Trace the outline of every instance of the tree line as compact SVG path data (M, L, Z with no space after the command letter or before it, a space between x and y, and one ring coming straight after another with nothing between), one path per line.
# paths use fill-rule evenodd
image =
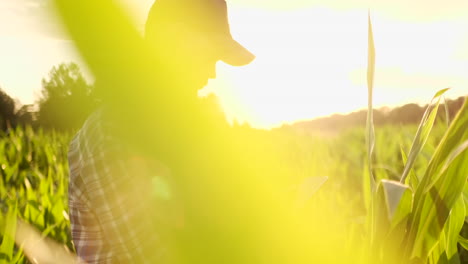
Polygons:
M367 109L349 113L351 114L335 114L330 116L307 121L298 122L292 125L295 129L304 132L322 130L334 132L356 127L366 127ZM428 106L411 103L399 107L391 108L386 107L379 109L374 109L373 112L375 126L393 125L400 125L419 124ZM465 97L460 97L454 100L446 100L440 105L437 113L436 122L451 122L463 104Z
M40 98L33 104L21 105L0 88L0 131L20 125L28 125L38 128L62 130L76 130L81 126L91 112L95 110L99 104L98 94L94 84L89 84L84 77L77 63L63 63L52 68L47 77L42 79L42 88ZM292 124L296 128L302 130L317 130L338 131L343 129L365 125L367 110L362 110L345 115L337 114L331 116ZM374 110L374 122L376 126L385 125L415 124L419 123L427 106L422 106L415 104L407 104L393 109L386 108ZM447 100L439 109L439 120L453 118L465 99L461 97L455 100Z
M42 85L40 97L34 104L21 105L0 88L0 130L4 131L19 125L29 125L36 128L40 127L45 129L68 130L74 130L79 128L91 112L97 107L99 102L95 92L94 85L87 82L79 67L76 63L63 63L52 68L47 77L42 79Z

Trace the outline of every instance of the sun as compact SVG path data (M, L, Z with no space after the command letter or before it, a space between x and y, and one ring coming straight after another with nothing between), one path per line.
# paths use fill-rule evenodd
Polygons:
M358 20L359 12L343 15L328 9L316 9L288 11L253 10L230 8L231 29L233 37L258 56L252 64L242 67L232 67L219 62L217 80L211 81L207 89L213 91L220 97L224 110L229 118L247 122L253 127L270 128L295 121L314 118L336 112L347 112L365 103L364 99L356 99L356 90L361 89L351 82L350 74L354 68L365 67L366 41L366 31L365 16ZM342 45L344 41L348 42L345 49ZM356 23L362 24L361 28Z

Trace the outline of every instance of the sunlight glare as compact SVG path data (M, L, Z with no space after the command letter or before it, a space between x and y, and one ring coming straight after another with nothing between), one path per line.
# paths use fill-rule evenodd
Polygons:
M333 113L347 113L366 107L367 93L366 83L367 43L367 9L339 10L320 7L282 11L276 10L244 8L233 6L230 9L231 30L234 37L257 56L256 60L250 65L238 68L218 63L218 79L211 82L205 90L217 93L229 119L248 123L253 127L270 128L293 122L329 115ZM420 23L412 23L395 20L378 11L371 14L374 22L377 57L375 92L374 103L376 107L400 105L406 103L426 103L436 91L448 87L453 87L448 96L462 96L468 85L468 78L464 75L468 69L468 63L458 45L463 41L461 32L466 31L466 22L437 21Z
M246 121L255 127L270 128L284 123L326 115L335 112L345 112L350 111L365 103L365 89L358 96L354 93L359 92L359 87L353 87L348 77L350 70L365 65L366 39L366 21L362 11L348 12L339 12L320 8L282 12L274 11L238 9L232 8L230 12L231 16L231 29L234 37L258 57L251 65L239 68L218 64L218 80L211 81L207 89L212 89L220 97L227 115L240 121Z

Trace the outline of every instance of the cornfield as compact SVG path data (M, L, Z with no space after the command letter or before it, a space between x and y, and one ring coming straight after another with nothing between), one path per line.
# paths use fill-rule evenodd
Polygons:
M403 188L400 192L402 199L413 199L414 209L417 186L423 182L425 173L434 161L434 153L440 153L441 140L446 140L447 126L446 122L438 122L414 161L407 179L408 185L396 183L405 169L412 144L413 135L417 130L416 126L395 127L389 126L376 129L373 173L380 183L375 193L366 195L366 159L365 132L363 128L356 128L332 137L295 134L287 129L264 133L276 141L283 152L282 158L293 167L291 182L301 185L312 175L318 176L325 175L329 178L313 195L313 199L307 202L306 210L321 209L321 214L336 218L323 225L334 225L333 235L340 231L339 237L343 246L336 246L336 250L355 250L354 241L367 241L367 231L375 234L372 247L380 247L395 248L383 243L392 232L401 232L401 226L390 221L408 221L410 214L402 215L401 210L411 210L400 200L400 204L394 205L393 191ZM68 168L66 157L70 135L53 132L34 131L30 128L18 128L2 136L0 143L2 152L0 196L2 215L0 225L2 237L0 249L0 263L29 263L20 248L14 242L15 226L17 218L37 228L43 236L51 238L73 251L70 233L70 227L67 211L67 190ZM439 232L428 251L422 250L430 246L420 248L429 258L426 263L440 263L440 257L449 260L460 259L464 247L468 246L468 242L461 233L464 224L468 191L464 184L448 184L443 182L467 175L461 169L451 170L448 162L460 159L461 148L452 150L439 168L452 173L438 176L429 187L436 188L440 185L448 189L441 193L445 195L458 195L452 199L452 208L446 211L446 224L430 228L438 228ZM417 235L415 241L421 240L423 244L432 233L428 231ZM424 215L425 219L421 224L426 223L432 218L436 221L439 213L434 212L430 216ZM368 231L368 222L373 222L382 226ZM374 199L374 210L366 205L372 194ZM434 205L426 209L437 211L439 207ZM392 213L393 218L389 218L388 213ZM381 234L382 230L386 230L387 234ZM460 166L466 166L464 161Z
M234 184L245 183L243 178L235 179L228 177L222 180L208 173L196 175L216 187L206 193L217 193L223 200L230 209L219 213L232 215L237 220L251 220L225 224L237 231L248 226L251 233L235 234L209 233L224 239L234 237L232 244L235 249L229 252L231 259L219 244L206 238L200 243L184 244L187 254L212 262L216 259L226 258L224 263L236 263L236 257L255 257L253 263L457 263L468 261L463 252L468 245L463 229L467 213L468 200L468 102L463 106L454 120L436 120L445 89L435 94L418 126L373 128L372 101L375 62L375 51L369 18L368 118L366 128L357 128L332 137L299 135L287 129L259 132L239 130L232 134L217 133L224 130L196 110L196 102L181 100L177 90L152 91L165 99L149 105L144 101L134 107L153 107L163 123L158 131L163 139L154 138L158 153L170 160L185 146L199 147L186 136L172 131L192 131L195 139L211 140L210 155L222 164L229 154L239 158L238 167L233 167L230 176L247 171L264 157L260 155L280 157L280 162L260 166L268 177L256 178L243 174L251 185L233 190L223 185L223 192L214 192L224 180ZM66 154L69 135L17 128L0 138L0 162L2 177L0 181L0 196L2 215L0 226L2 237L0 248L0 263L27 263L17 233L28 223L65 251L72 251L67 210L67 168ZM136 83L148 88L162 82L145 70L153 66L136 31L121 11L109 1L56 1L64 21L83 56L92 70L103 82L114 85L112 95L117 105L124 96L145 99L139 93L124 88ZM264 197L278 185L285 189L284 200L291 200L291 212ZM225 166L214 163L191 164L207 173L211 169L226 172ZM251 143L268 146L253 154L240 146L251 146ZM222 136L247 140L245 145L224 140ZM175 107L191 113L193 118L188 123L185 114L172 111ZM212 230L209 224L201 222L196 231ZM287 172L288 179L279 179L280 172ZM34 262L35 255L27 254L30 261ZM98 9L107 12L104 20ZM122 110L122 120L130 120ZM229 196L238 192L238 200ZM245 246L244 241L257 241ZM266 189L258 192L261 183ZM189 259L185 263L199 263ZM107 45L112 39L116 45ZM86 27L86 23L99 26ZM210 253L217 256L208 259Z

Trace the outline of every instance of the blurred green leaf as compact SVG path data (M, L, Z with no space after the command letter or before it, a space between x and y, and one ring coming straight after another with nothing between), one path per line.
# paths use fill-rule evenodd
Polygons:
M368 217L370 215L370 211L372 195L371 176L370 174L369 176L369 171L367 163L367 159L362 163L364 164L363 168L362 177L362 190L364 203Z
M5 226L3 230L2 229L2 234L3 238L2 243L0 246L0 263L10 263L13 257L14 252L15 240L16 227L17 215L17 204L11 207L7 214L5 218ZM1 259L5 257L7 259Z
M458 243L466 250L468 250L468 239L465 238L460 235L458 235Z
M368 19L368 58L367 75L368 97L367 124L366 125L367 129L366 138L368 165L368 174L370 178L370 185L373 193L375 190L375 180L373 174L373 154L375 143L375 136L373 116L373 87L374 83L375 63L375 49L371 18L369 10Z
M302 183L300 184L298 188L297 193L296 203L298 207L303 207L312 197L328 179L328 177L309 177L305 179L304 179Z

